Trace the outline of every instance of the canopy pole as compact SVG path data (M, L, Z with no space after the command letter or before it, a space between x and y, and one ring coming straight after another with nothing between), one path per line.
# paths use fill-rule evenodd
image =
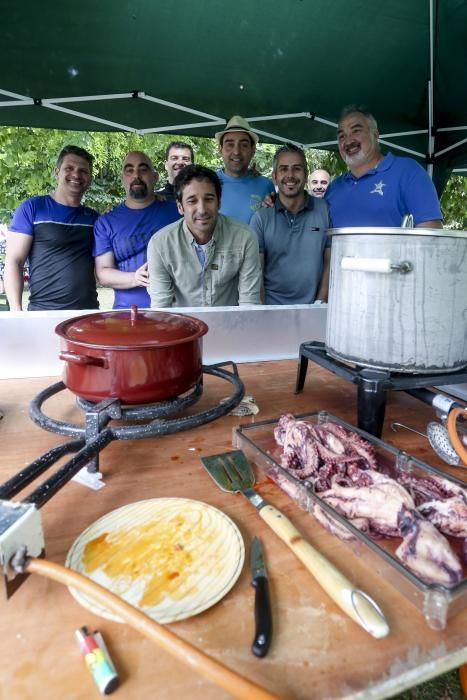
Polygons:
M433 178L433 167L434 147L435 137L434 139L433 103L434 97L433 93L434 53L434 37L433 14L433 0L429 0L429 21L430 43L430 78L428 84L428 112L429 126L428 149L428 159L427 172L431 179Z

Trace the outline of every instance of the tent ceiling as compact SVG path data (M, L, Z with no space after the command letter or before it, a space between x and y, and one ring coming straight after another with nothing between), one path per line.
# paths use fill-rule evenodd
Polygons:
M365 0L254 0L238 0L234 5L212 0L139 0L114 2L89 0L64 6L50 0L26 0L3 13L0 76L0 124L91 130L121 130L212 136L233 113L248 117L266 141L292 140L300 144L334 147L336 118L343 105L355 102L368 105L377 117L382 138L395 153L406 150L423 161L431 149L438 177L467 161L467 94L465 87L467 44L467 4L461 0L396 0L383 3ZM435 142L429 142L430 104ZM434 78L432 97L429 88L430 75Z

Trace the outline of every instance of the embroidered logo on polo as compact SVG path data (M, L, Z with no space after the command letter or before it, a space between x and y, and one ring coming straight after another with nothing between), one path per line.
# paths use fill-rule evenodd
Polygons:
M375 193L384 196L383 189L386 185L382 180L378 181L380 182L374 183L374 188L370 191L370 195L371 194Z

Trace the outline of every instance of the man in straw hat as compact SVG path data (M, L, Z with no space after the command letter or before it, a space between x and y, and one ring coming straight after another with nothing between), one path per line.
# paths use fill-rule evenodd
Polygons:
M224 168L216 172L222 184L222 198L221 213L248 224L254 213L260 208L263 198L269 193L274 191L274 186L271 180L255 173L249 169L259 138L245 119L238 115L232 117L228 122L225 129L214 135L219 146L219 151L224 163Z

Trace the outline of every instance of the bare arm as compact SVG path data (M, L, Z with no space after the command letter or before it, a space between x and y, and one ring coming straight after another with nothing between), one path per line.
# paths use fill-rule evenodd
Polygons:
M416 224L415 228L426 228L441 229L443 228L442 221L438 220L430 220L422 222Z
M22 311L22 296L24 284L23 277L23 272L24 264L27 258L32 245L33 237L28 234L9 232L8 231L4 275L4 280L5 290L11 311Z
M116 268L114 255L112 251L109 251L100 255L95 258L95 269L98 282L103 286L118 289L128 289L136 287L149 287L149 282L148 267L146 263L133 272L127 272L121 271Z
M329 281L330 271L330 267L331 249L327 247L324 252L323 267L320 283L316 299L317 302L319 300L327 302L328 298Z

